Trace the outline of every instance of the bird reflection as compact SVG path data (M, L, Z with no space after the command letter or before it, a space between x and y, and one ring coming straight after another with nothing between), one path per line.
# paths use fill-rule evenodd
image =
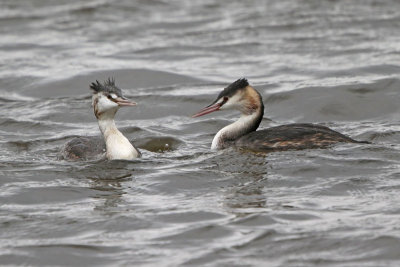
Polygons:
M227 153L223 153L214 158L215 161L220 171L233 178L231 178L234 183L224 189L223 205L229 212L241 215L252 213L258 213L265 210L267 203L267 199L264 190L267 180L268 161L265 155L261 155L246 153L241 153L233 150Z
M90 182L90 188L97 193L91 197L95 199L100 199L104 201L96 201L97 204L94 210L110 213L120 211L116 208L121 207L124 201L122 197L125 193L124 187L125 189L124 183L132 180L132 176L134 172L134 163L127 161L120 161L116 160L112 161L107 161L103 160L96 163L88 165L81 171L81 175L84 175Z
M267 199L263 189L264 189L265 185L265 180L258 180L245 183L236 184L226 189L224 197L224 205L229 211L238 215L246 215L250 213L258 213L264 211L266 207L267 203Z

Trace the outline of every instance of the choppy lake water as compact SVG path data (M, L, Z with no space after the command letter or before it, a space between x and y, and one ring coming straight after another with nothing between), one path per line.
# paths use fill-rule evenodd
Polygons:
M398 266L400 262L400 7L400 1L322 1L318 0L250 1L209 0L205 1L127 1L93 0L86 1L5 0L0 5L0 265L19 265L239 266ZM262 93L266 107L262 128L292 122L311 122L320 123L360 140L372 141L371 145L345 144L324 150L290 151L260 155L239 152L232 149L216 152L209 151L213 134L239 116L234 112L220 112L194 119L189 116L213 100L222 87L241 77L245 77ZM91 107L90 82L114 77L127 96L138 103L137 107L119 110L116 119L117 125L126 136L141 148L143 158L132 161L91 161L73 162L57 160L57 154L64 143L76 136L98 136L99 130Z

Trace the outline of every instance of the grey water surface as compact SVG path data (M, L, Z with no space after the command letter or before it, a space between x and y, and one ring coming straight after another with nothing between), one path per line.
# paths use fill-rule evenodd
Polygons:
M285 0L281 1L219 0L138 0L130 1L94 0L2 0L0 4L0 265L67 266L382 266L400 266L400 2L395 0L380 1L364 0ZM209 149L214 133L240 116L237 112L216 112L203 117L191 118L192 114L211 102L225 85L245 76L262 94L266 108L261 128L294 122L321 123L359 140L367 140L373 144L342 144L329 149L278 152L264 155L240 152L232 149L212 153ZM76 136L99 136L99 131L91 106L89 83L114 77L126 96L139 104L135 107L121 109L115 118L120 130L142 150L143 158L131 161L58 161L57 156L64 143Z

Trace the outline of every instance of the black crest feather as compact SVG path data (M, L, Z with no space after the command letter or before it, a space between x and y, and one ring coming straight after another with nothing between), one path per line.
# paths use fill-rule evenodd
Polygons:
M219 94L218 99L219 99L224 96L229 96L229 97L235 94L237 91L238 90L246 88L249 84L246 78L242 78L240 79L239 79L229 85Z
M104 92L109 94L113 93L120 97L122 97L122 92L120 88L115 85L115 79L113 78L109 78L102 83L104 84L101 84L97 79L96 82L91 83L90 88L94 93Z

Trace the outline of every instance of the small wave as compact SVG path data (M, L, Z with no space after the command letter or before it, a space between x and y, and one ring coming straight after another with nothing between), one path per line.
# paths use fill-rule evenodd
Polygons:
M10 92L12 93L8 92L0 91L0 102L8 103L9 102L25 102L37 100L37 98L32 97L20 94L21 93Z

